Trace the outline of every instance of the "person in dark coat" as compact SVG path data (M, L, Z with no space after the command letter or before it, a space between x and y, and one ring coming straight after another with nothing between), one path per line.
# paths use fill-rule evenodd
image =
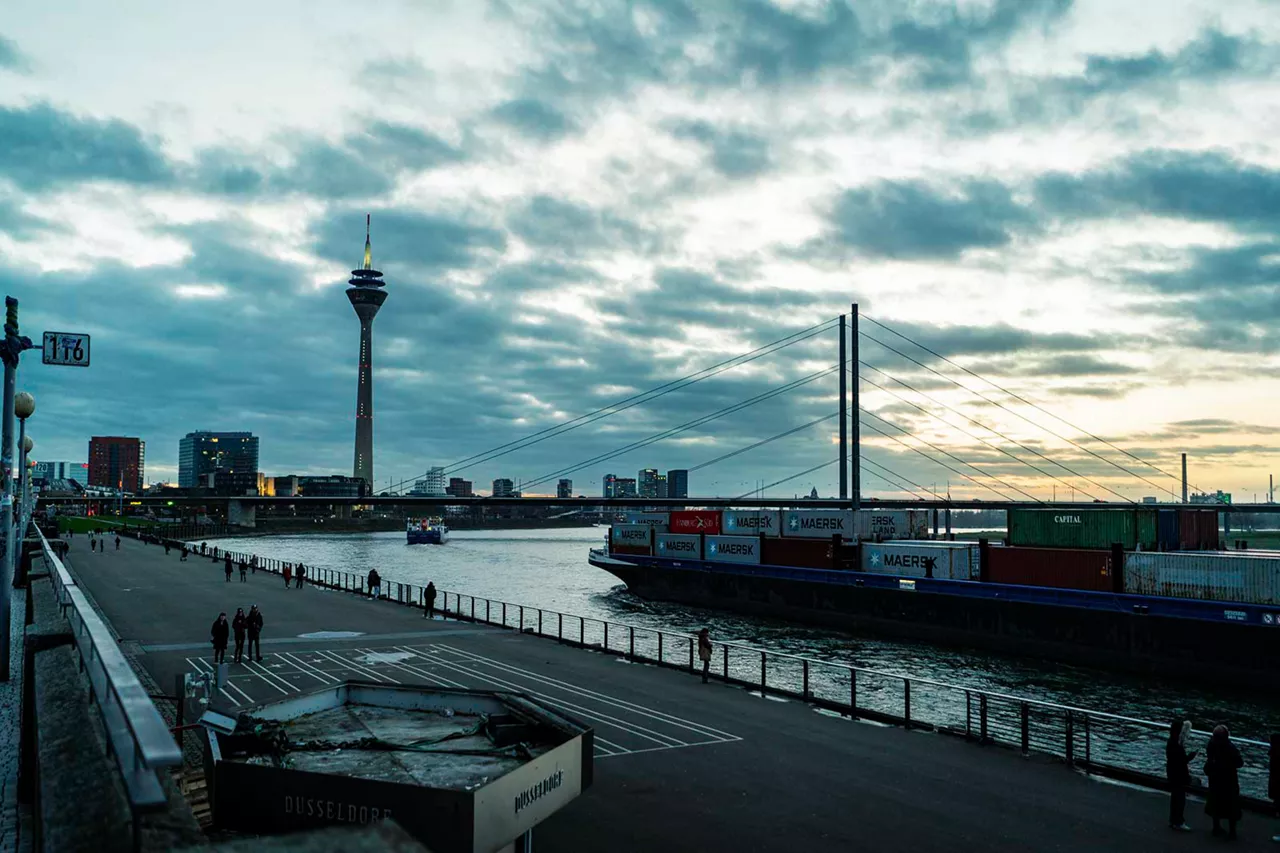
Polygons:
M235 643L233 659L235 663L241 663L243 654L247 625L247 619L242 608L237 608L236 614L232 622L232 627Z
M228 643L230 628L225 612L222 612L212 625L211 632L211 638L214 650L214 663L220 663L225 661L225 654Z
M226 582L230 582L232 577L233 568L231 559L229 555L227 555L224 562L224 569Z
M1221 821L1225 819L1228 823L1227 837L1234 840L1237 836L1237 824L1242 815L1238 771L1243 765L1243 759L1237 747L1231 742L1228 727L1219 724L1214 730L1206 749L1206 759L1204 771L1208 781L1208 795L1206 801L1206 812L1213 820L1213 836L1223 836Z
M380 576L376 569L371 569L368 574L367 580L370 596L375 599L380 598Z
M249 564L254 574L256 574L256 571L258 563L258 559L256 555L251 555L250 559Z
M303 587L306 574L306 568L304 564L299 563L295 572L296 586L299 589Z
M1191 781L1188 765L1198 752L1187 752L1186 747L1192 728L1190 720L1175 720L1171 722L1166 748L1166 773L1171 795L1169 824L1172 829L1183 831L1191 831L1185 820L1186 790Z
M186 561L188 556L188 546L184 543L181 547L181 554L180 561Z
M164 551L166 555L170 555L170 548L171 548L169 540L165 539L163 543L164 547Z
M242 556L238 564L240 578L240 582L247 582L248 564Z
M698 651L699 657L702 663L702 683L708 683L709 668L713 650L713 647L709 637L709 629L705 627L698 632Z
M256 660L261 662L260 636L263 629L263 615L256 605L252 605L246 620L246 625L248 637L248 658L253 659L256 650Z
M207 549L207 542L202 542L200 546L200 554L205 556Z
M121 543L121 537L117 534L114 541L115 545L115 550L119 550Z
M429 619L433 618L435 602L437 595L437 591L433 582L429 582L424 592L423 601L424 599L424 617Z

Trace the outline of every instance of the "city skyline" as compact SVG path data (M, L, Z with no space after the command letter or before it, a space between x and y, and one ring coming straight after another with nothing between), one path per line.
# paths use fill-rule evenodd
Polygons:
M176 443L193 425L260 435L267 472L344 473L352 469L352 323L340 297L367 212L376 219L380 264L397 291L372 347L379 392L374 490L608 405L861 306L865 375L863 408L1041 498L1065 487L965 435L965 429L1033 461L987 426L1079 472L1053 474L1107 499L1167 496L1179 483L1088 438L1088 447L1147 476L1147 482L1053 436L1094 434L1176 475L1178 452L1188 452L1193 490L1259 494L1278 464L1280 337L1274 330L1280 182L1280 22L1263 2L1151 5L1031 0L859 8L841 4L641 4L582 17L557 6L393 7L355 21L232 4L227 14L254 14L253 50L171 8L150 15L89 7L52 25L48 7L22 1L0 26L0 134L12 142L0 167L0 282L22 302L23 330L70 329L95 336L89 370L46 369L29 353L18 379L41 403L30 425L40 459L79 459L89 434L141 436L150 446L148 478L177 480ZM686 471L836 411L834 376L645 449L562 473L562 469L807 375L835 362L833 331L505 458L449 470L473 481L590 481L658 459ZM836 429L829 421L699 471L697 493L733 495L831 461ZM897 342L876 320L1065 418L1068 427L950 367L951 376L1013 406L1014 416L875 345ZM918 485L980 498L993 494L865 429L864 453ZM838 491L833 466L776 486L772 494ZM350 38L378 38L395 32L379 59L339 49ZM864 494L902 495L864 467ZM957 410L951 416L897 379ZM123 39L138 56L114 56Z

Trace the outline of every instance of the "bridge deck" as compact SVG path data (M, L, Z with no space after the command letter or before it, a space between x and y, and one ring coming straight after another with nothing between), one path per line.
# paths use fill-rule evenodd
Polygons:
M224 582L221 565L192 555L186 563L156 547L125 540L120 551L89 554L86 539L74 538L69 563L124 640L139 643L143 665L168 689L175 673L211 667L207 628L219 611L257 603L265 614L264 661L234 666L227 699L243 706L345 678L519 690L544 698L597 728L597 777L593 789L538 828L538 849L572 851L847 850L1133 851L1194 849L1204 845L1207 822L1200 803L1187 804L1194 833L1176 834L1166 828L1167 798L1162 794L1096 781L1053 764L940 736L850 721L815 711L803 703L770 699L682 674L484 626L424 619L418 610L315 588L286 589L278 575L251 574L246 584ZM1272 822L1249 815L1237 849L1271 849ZM327 639L306 636L319 632L360 632L354 639Z

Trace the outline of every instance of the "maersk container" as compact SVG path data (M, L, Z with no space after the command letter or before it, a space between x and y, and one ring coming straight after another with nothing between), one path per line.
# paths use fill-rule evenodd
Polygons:
M972 543L898 542L862 543L861 569L867 573L959 580L975 580L978 574L978 547Z
M783 513L782 528L783 536L802 538L822 538L829 539L838 533L844 540L853 541L856 537L855 521L853 510L792 510Z
M1280 606L1280 557L1251 556L1227 552L1174 552L1170 553L1133 553L1126 555L1124 585L1125 592L1132 594Z
M1118 543L1127 550L1157 550L1157 532L1155 511L1151 509L1117 508L1082 508L1068 510L1054 509L1011 509L1007 511L1009 543L1015 546L1065 548L1105 549Z
M1107 592L1115 591L1111 551L1074 549L1015 547L993 548L987 550L986 580L993 583L1048 587Z
M663 532L667 530L669 522L669 513L663 512L627 512L625 517L628 524L640 524L654 527L656 531Z
M721 514L720 532L726 535L762 535L776 537L781 535L781 512L772 510L724 510Z
M717 510L682 510L669 513L669 532L673 533L708 534L719 534L721 530L721 512Z
M1214 509L1207 510L1178 510L1179 519L1180 550L1218 550L1220 545L1218 511Z
M857 515L856 525L858 538L864 540L879 541L909 539L919 539L929 536L929 512L925 510L860 510Z
M628 545L635 546L642 545L648 548L652 543L652 527L642 524L614 524L611 529L611 542L616 545Z
M756 564L760 564L760 538L756 536L738 536L710 535L704 537L704 560L711 561Z
M761 562L769 565L823 569L835 569L833 545L831 539L771 538L764 538L761 547Z
M701 537L696 534L667 534L661 533L655 535L654 556L675 559L702 559L702 548Z

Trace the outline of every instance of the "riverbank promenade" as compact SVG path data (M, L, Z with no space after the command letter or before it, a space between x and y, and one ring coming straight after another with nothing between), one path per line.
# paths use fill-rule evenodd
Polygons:
M219 612L258 605L266 619L261 660L233 666L224 701L243 707L350 678L521 691L540 697L596 728L595 783L584 795L537 828L539 851L1010 851L1177 851L1216 847L1200 802L1187 803L1192 834L1169 831L1165 794L1097 780L1053 762L940 735L850 720L812 707L693 676L494 627L422 617L422 610L317 587L286 588L280 576L261 572L226 583L221 564L193 555L182 563L178 552L126 539L119 550L90 553L87 537L75 536L67 561L123 643L166 693L171 691L176 673L211 670L210 626ZM1272 850L1278 822L1248 813L1235 850Z

